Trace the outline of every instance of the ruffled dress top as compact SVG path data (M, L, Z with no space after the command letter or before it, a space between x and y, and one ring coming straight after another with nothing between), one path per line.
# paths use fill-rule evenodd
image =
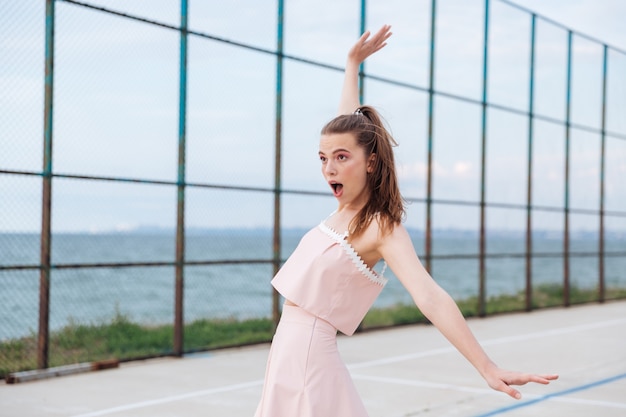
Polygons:
M272 285L283 296L311 314L325 320L346 335L352 335L387 282L387 279L370 269L347 241L347 232L340 234L321 222L319 226L309 231L302 239L296 249L272 280Z

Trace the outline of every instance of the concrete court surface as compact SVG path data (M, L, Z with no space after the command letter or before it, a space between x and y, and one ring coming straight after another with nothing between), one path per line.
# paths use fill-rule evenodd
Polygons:
M560 379L547 386L531 384L520 388L524 396L520 401L490 390L476 372L449 344L432 325L414 325L339 337L339 348L348 366L371 417L446 416L483 417L499 415L509 417L528 416L609 417L626 416L626 301L610 302L467 320L488 353L499 366L532 372L554 372L560 374ZM0 382L0 416L40 417L51 416L84 417L107 416L193 417L207 416L252 417L260 394L269 344L223 350L188 356L182 359L168 358L124 363L119 368L10 385Z

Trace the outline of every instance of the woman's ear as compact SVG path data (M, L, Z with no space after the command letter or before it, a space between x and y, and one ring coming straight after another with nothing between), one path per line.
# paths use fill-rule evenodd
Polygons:
M374 169L375 163L377 156L375 153L373 153L369 155L367 162L367 173L372 173Z

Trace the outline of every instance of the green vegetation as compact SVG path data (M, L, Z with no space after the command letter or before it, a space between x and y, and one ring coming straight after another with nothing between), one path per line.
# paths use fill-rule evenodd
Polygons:
M125 360L173 354L173 325L146 326L131 322L128 318L118 312L109 323L89 325L70 323L61 330L51 333L49 344L49 363L50 367L76 363L106 360L114 358ZM234 320L198 320L186 325L184 331L184 346L187 351L235 346L268 341L273 336L273 322L269 319L254 319L243 321L238 321ZM12 372L37 369L37 335L0 342L0 379Z
M372 329L390 326L417 323L427 323L428 321L414 305L399 304L392 307L371 309L366 316L360 328L361 330ZM486 305L486 314L491 315L501 313L519 312L525 310L525 294L521 292L516 294L499 296L488 298ZM533 292L532 309L538 309L563 305L563 287L556 284L538 286ZM570 287L570 304L574 305L597 301L598 293L596 289L582 289L575 287ZM457 305L465 317L474 317L479 315L477 296L457 301ZM607 300L626 299L626 288L622 289L607 289L605 296Z
M49 344L49 363L51 367L74 363L97 361L115 358L125 360L172 354L173 325L148 326L135 323L119 312L109 323L85 325L71 322L61 330L51 333ZM273 324L270 319L252 319L244 321L231 320L211 320L203 319L186 324L184 331L184 345L186 351L203 350L250 344L270 341L273 333ZM0 379L11 372L36 369L37 345L37 335L0 342ZM427 323L426 319L415 306L402 304L391 307L370 309L361 326L361 330L414 323ZM487 314L521 311L525 308L524 293L512 295L504 295L488 299L486 307ZM562 305L563 289L560 285L544 285L533 289L533 309ZM569 289L571 305L597 301L597 290L585 290L574 287ZM456 301L465 317L477 316L478 312L477 297ZM625 289L607 289L606 299L626 299Z

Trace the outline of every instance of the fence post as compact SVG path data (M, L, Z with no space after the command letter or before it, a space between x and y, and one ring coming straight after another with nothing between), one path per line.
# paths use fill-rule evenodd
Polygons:
M603 45L603 73L602 96L601 140L600 183L600 196L599 219L599 287L598 302L605 302L605 276L604 272L605 232L604 216L605 204L605 163L606 141L606 104L607 82L608 49L607 45Z
M484 37L483 49L482 110L481 137L481 183L480 206L480 230L479 253L479 285L478 312L481 317L486 315L486 273L485 269L486 235L485 231L486 223L485 197L486 179L486 156L487 114L488 58L489 0L485 0Z
M281 259L281 160L282 138L282 96L283 42L284 16L284 0L278 0L277 37L276 89L275 96L275 170L274 197L273 243L273 275L276 275L280 267ZM272 318L275 326L277 325L280 317L279 300L279 295L276 290L272 290Z
M186 142L186 99L187 77L187 27L188 7L187 0L181 0L180 56L179 99L179 122L178 155L177 196L177 217L176 236L175 309L174 338L173 349L176 356L182 356L184 349L184 272L185 250L185 164Z
M362 61L359 67L359 93L358 91L359 99L359 103L364 103L364 93L365 71L365 63L366 62ZM366 15L367 11L366 6L366 0L361 0L360 17L360 31L359 36L366 31Z
M52 188L52 156L53 122L53 79L54 45L55 0L46 0L45 56L45 87L44 110L44 133L42 203L42 214L40 264L39 324L38 339L38 369L48 368L49 346L49 312L51 244L51 210Z
M532 311L532 179L533 157L534 113L534 88L535 66L536 27L536 15L532 13L531 24L531 40L530 63L529 98L528 150L527 167L527 196L526 219L526 248L525 259L526 263L525 267L526 271L525 294L525 307L526 311Z
M428 127L427 150L427 182L426 186L427 190L426 199L425 256L425 266L428 272L432 274L432 177L433 155L433 128L434 106L434 82L436 27L436 0L431 0L431 14L429 68L428 105Z
M570 124L571 110L571 72L572 50L572 31L568 29L567 66L566 103L566 121L565 125L566 129L565 138L565 170L564 179L565 183L564 208L564 241L563 245L564 251L563 255L564 259L563 294L563 302L564 306L570 306L570 288L569 265L569 251L570 247L569 234L569 189L570 183L569 179L570 157L570 134L571 128Z

